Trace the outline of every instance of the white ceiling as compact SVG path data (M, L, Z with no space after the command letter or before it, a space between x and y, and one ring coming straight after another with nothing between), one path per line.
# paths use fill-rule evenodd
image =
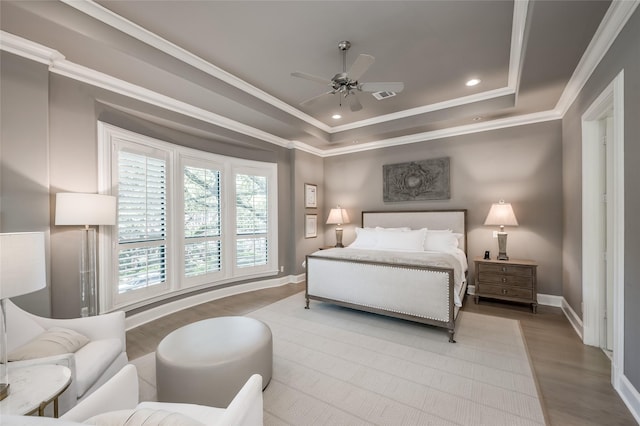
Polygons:
M70 14L84 13L141 41L206 72L210 82L191 81L211 90L211 110L227 118L287 140L296 140L320 150L403 137L554 109L609 7L610 1L557 0L553 1L301 1L124 1L100 0L95 3L64 0L56 8L45 2L15 2L17 8L26 10L87 36L97 39ZM329 79L343 69L337 43L347 39L353 44L347 55L347 69L360 53L375 56L375 62L359 81L364 82L403 81L406 89L394 97L379 101L363 91L358 96L364 108L357 112L350 111L347 104L340 105L339 95L328 95L310 106L301 107L299 102L329 90L318 83L292 77L290 72L301 71ZM46 40L65 55L82 64L80 47L63 44L63 34L53 37L42 32L40 42ZM37 28L26 29L27 23L3 18L3 30L37 36ZM119 45L109 40L119 50L133 56L137 54L133 45ZM480 78L482 83L472 88L464 85L469 78ZM330 115L341 109L343 119L333 120ZM3 1L4 10L11 16L12 9ZM128 72L135 73L135 66L132 62ZM160 81L161 75L147 76Z

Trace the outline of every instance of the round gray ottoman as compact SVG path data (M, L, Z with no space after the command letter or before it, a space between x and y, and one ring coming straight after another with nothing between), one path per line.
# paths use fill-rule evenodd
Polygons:
M222 408L226 408L252 374L261 374L264 388L269 383L272 373L272 334L268 326L260 321L249 317L233 316L213 318L196 322L177 329L165 337L158 346L156 353L156 373L158 401L167 402L192 403Z

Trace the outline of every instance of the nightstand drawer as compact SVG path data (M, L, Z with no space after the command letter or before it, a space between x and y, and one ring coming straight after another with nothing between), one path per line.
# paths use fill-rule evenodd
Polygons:
M478 265L480 273L486 272L484 273L504 274L520 276L527 277L533 277L533 268L528 266L510 265L504 264L506 265L492 264L481 263Z
M533 300L533 292L531 289L527 289L515 287L503 287L501 286L487 285L483 283L479 285L480 289L480 293L489 297L493 295L504 297L510 297L522 299Z
M480 282L489 284L493 283L497 284L514 286L530 288L533 288L533 276L505 275L499 275L492 272L483 272L481 267L478 277Z

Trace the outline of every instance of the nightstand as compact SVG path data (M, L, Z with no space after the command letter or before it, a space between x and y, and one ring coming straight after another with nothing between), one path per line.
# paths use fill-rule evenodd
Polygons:
M483 259L481 256L474 259L476 272L475 293L475 303L477 304L480 297L485 297L490 298L531 304L532 312L537 313L537 263L529 260L513 260L503 261Z

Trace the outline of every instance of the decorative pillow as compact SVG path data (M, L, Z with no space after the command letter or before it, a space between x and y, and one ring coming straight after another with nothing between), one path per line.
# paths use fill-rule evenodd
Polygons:
M396 250L423 251L427 229L424 228L419 230L413 230L401 232L384 230L377 230L377 243L375 249Z
M377 240L377 234L375 229L369 228L360 228L355 228L356 238L354 242L349 245L350 248L360 248L367 249L374 248L376 244Z
M154 425L163 426L204 426L203 424L183 414L179 413L162 410L156 410L148 408L139 408L141 409L113 411L105 413L92 417L84 422L83 424L102 426L150 426Z
M91 340L83 335L73 330L58 327L54 327L47 330L29 342L13 350L8 356L8 361L16 361L40 358L67 353L73 353L84 346Z
M426 234L424 249L426 251L436 251L447 252L458 248L459 243L458 240L458 234L453 233L451 230L428 230Z

